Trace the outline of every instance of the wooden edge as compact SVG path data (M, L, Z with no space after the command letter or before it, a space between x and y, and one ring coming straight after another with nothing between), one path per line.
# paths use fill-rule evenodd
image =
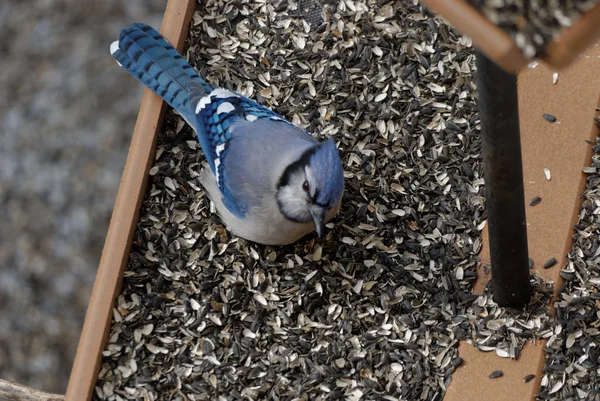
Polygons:
M63 395L47 393L22 385L6 381L0 379L0 400L15 401L63 401L64 399Z
M443 17L459 31L463 34L471 38L473 44L497 64L506 71L515 73L528 63L522 52L515 43L502 29L495 25L477 10L464 0L421 0L423 5Z
M600 3L581 17L582 18L569 28L565 29L560 36L549 44L547 56L543 57L542 60L556 69L563 69L569 65L583 52L600 38Z
M573 226L578 223L582 205L584 200L583 195L587 187L587 176L583 173L583 169L589 166L594 152L592 146L588 146L584 159L582 159L577 194L578 199L575 203L571 213L570 219L571 225L570 231L571 235L566 238L563 252L560 258L560 267L566 266L569 262L568 255L572 251L575 240L574 236L576 232ZM546 361L546 354L544 348L548 339L542 339L541 344L536 373L539 372L533 382L533 391L530 399L534 401L539 391ZM556 313L555 302L559 300L565 281L558 270L554 279L553 296L549 306L550 312L553 317ZM600 134L600 129L592 122L589 136L589 140L594 141ZM600 93L596 104L598 108L600 105ZM596 111L595 117L600 117L600 111Z
M507 71L515 73L528 63L522 52L511 38L500 28L494 24L465 0L421 0L425 6L443 17L459 31L472 39L473 44L497 64ZM585 14L570 27L561 32L559 36L548 45L548 53L539 59L558 70L564 69L600 37L600 6L599 4Z
M166 107L162 99L149 90L145 89L125 166L98 269L65 397L65 401L82 401L91 399L99 370L103 351L110 327L114 301L122 285L122 275L129 258L129 253L148 179L148 172L154 158L157 134L162 124L162 120ZM168 0L160 32L181 52L186 39L195 4L195 0ZM118 68L115 63L115 73L119 73Z

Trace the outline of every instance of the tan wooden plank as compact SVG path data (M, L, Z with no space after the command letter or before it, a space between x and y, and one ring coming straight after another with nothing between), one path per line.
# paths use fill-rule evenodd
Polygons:
M527 202L535 196L541 196L542 202L534 207L526 206L529 252L535 263L535 271L546 280L554 280L556 292L562 283L559 273L572 247L573 224L577 222L582 200L580 196L585 188L586 179L581 169L590 164L592 151L586 140L594 140L599 133L593 122L596 107L600 101L600 46L593 46L567 69L560 73L558 83L552 86L552 75L554 71L543 65L522 71L519 77L519 109L521 117L521 126L525 196ZM454 374L444 401L476 401L534 400L539 388L545 358L541 342L536 345L529 344L524 348L518 361L500 358L494 353L484 353L463 342L459 348L459 353L465 362ZM553 268L545 270L542 266L552 256L559 261ZM502 378L488 379L489 373L501 368L505 374ZM554 114L557 118L557 123L548 123L542 117L543 113ZM525 385L522 378L528 374L536 374L535 380ZM485 249L481 252L482 263L489 263L489 251ZM552 180L546 181L543 168L550 168ZM476 288L480 291L486 279L482 279Z

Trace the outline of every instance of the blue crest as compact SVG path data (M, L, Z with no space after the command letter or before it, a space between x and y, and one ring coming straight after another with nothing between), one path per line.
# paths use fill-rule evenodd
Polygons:
M312 155L310 161L311 168L319 185L319 192L316 199L317 204L329 207L334 206L339 200L342 195L344 184L344 174L341 160L339 155L339 151L335 145L333 138L330 138L320 144Z

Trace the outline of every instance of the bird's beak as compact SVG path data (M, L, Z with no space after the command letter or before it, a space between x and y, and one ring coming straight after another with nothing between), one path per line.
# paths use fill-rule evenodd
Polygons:
M316 231L319 238L322 237L324 231L324 227L325 211L323 208L319 207L313 207L311 210L311 214L314 222Z

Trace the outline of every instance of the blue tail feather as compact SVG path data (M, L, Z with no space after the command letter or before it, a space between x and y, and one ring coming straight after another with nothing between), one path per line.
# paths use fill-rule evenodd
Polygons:
M134 23L128 28L121 31L118 43L118 48L113 44L111 52L120 65L133 76L165 100L168 104L174 108L189 122L193 121L193 111L190 107L190 101L189 86L190 82L198 82L210 92L210 87L172 46L155 30L146 24Z
M141 46L149 46L143 39L133 37L133 35L126 35L119 40L119 48L126 52L133 65L133 69L128 71L136 76L146 85L150 87L150 83L157 84L159 89L156 93L165 99L165 101L181 112L187 107L188 97L186 93L185 85L189 82L190 78L186 76L182 83L174 77L173 66L162 66L155 61Z
M183 57L170 43L166 41L162 35L153 28L148 25L141 23L133 23L132 26L144 32L156 42L165 52L165 56L170 55L173 61L181 67L180 72L188 74L191 79L200 79L204 85L205 89L209 89L205 82L201 79L197 73L187 62Z

